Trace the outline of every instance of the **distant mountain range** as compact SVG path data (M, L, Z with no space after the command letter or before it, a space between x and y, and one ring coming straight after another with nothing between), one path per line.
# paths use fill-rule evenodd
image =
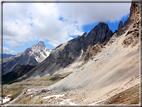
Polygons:
M49 56L51 50L46 47L43 41L39 41L38 44L33 45L32 47L28 48L23 52L15 56L7 58L3 60L3 75L7 74L7 73L12 71L17 67L21 65L28 65L26 64L33 66L37 65L38 64L43 61L43 60Z
M17 56L16 55L8 54L4 53L3 55L3 59L8 58L13 56Z

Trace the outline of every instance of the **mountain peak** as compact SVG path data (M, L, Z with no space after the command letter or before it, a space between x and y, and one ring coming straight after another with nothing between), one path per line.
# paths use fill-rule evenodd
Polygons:
M99 24L106 24L103 22L99 22Z
M103 22L99 22L99 24L94 27L94 29L99 30L105 29L109 30L108 24L107 24Z
M8 60L7 61L4 66L3 75L7 74L7 73L12 71L13 70L18 66L23 65L28 65L26 64L33 66L34 66L46 59L49 55L51 51L51 50L46 47L43 41L39 41L38 43L33 45L32 47L28 48L22 53L16 56L11 60L10 59ZM18 60L18 64L17 62Z
M45 49L46 47L43 41L39 41L38 43L33 45L31 48L33 49L37 49L37 50L41 49Z
M134 1L136 0L132 0L130 10L130 14L129 18L125 21L124 26L125 26L130 23L134 21L137 21L135 22L139 21L140 12L138 11L140 11L139 8L139 3L137 2Z
M42 47L46 47L43 41L39 41L37 45L36 43L37 46Z
M130 9L130 20L137 21L139 20L139 3L138 3L133 0L132 1Z
M43 41L39 41L38 44L44 44L44 42Z

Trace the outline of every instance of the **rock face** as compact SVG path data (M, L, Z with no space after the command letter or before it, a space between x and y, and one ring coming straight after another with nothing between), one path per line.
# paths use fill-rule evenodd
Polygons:
M76 58L80 56L81 52L82 49L85 53L89 45L94 45L98 42L103 43L101 44L106 44L108 40L112 37L113 33L109 28L107 24L103 23L99 23L98 25L91 30L88 34L86 33L85 33L81 36L79 36L79 37L69 41L66 43L61 45L61 46L54 50L52 50L50 55L48 59L53 60L55 60L51 62L57 62L55 63L60 64L60 66L64 67L73 62Z
M96 42L99 42L103 44L106 44L109 40L112 37L113 33L109 28L107 24L101 22L91 30L87 35L86 31L82 36L78 36L78 37L67 42L59 46L53 50L51 52L48 58L33 69L30 72L27 76L31 76L33 74L35 76L39 76L37 75L43 76L47 74L54 74L57 69L63 68L74 62L84 51L85 53L89 45L94 45L98 43Z
M131 3L130 12L130 20L137 21L139 20L139 4L134 2L135 1L133 0L132 0L133 2Z
M47 48L46 47L43 41L39 41L39 43L34 45L31 47L29 52L30 54L30 56L34 56L34 57L38 63L42 62L43 60L49 56L51 50Z
M100 22L97 26L93 27L95 28L93 29L88 33L87 37L88 37L86 41L84 42L86 43L85 48L88 48L89 43L90 44L94 45L98 42L103 43L101 44L106 44L112 36L113 34L113 33L109 28L107 24Z
M89 45L86 52L85 51L84 62L86 62L92 58L93 58L93 56L97 55L100 51L101 53L101 51L104 46L99 42L93 46L91 45Z
M119 22L118 31L123 27L123 22L121 21Z
M137 2L134 1L136 0L132 0L131 6L130 9L130 16L126 22L124 23L124 27L125 26L131 22L133 21L137 21L135 22L139 21L140 16L139 11L140 11L139 8L139 3Z
M6 73L10 72L20 65L28 65L26 64L33 66L37 65L38 64L42 61L49 56L50 52L50 49L47 49L46 47L42 41L39 42L39 43L32 46L33 47L28 48L22 53L21 54L9 59L6 59L2 62L4 62L3 65L3 75L8 74Z
M123 42L122 44L124 48L125 46L125 48L128 47L130 44L132 48L134 46L139 42L139 22L137 23L135 22L132 27L128 32L126 36L126 38Z
M140 9L139 11L139 5L138 0L136 3L135 0L132 0L131 6L130 9L130 15L128 19L126 19L128 20L124 22L124 26L118 31L120 32L116 32L117 36L119 36L125 33L126 29L127 31L128 29L132 24L133 23L138 23L140 16L140 11L139 13Z

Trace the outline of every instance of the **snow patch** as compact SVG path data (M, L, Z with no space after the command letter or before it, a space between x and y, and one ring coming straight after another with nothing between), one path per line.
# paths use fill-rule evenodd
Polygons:
M40 53L44 58L48 57L46 56L42 53Z
M39 60L40 60L38 56L35 56L36 61L39 62Z
M88 104L90 105L94 105L107 99L103 99L94 103Z
M44 51L46 54L46 56L50 56L49 55L51 51L52 50L48 50L47 47Z
M83 50L81 48L81 56L80 54L79 59L81 58L83 54Z
M1 99L0 104L5 103L9 101L10 101L11 98L8 97L12 95L12 94L8 95L6 97L2 98L0 96L0 101ZM2 103L2 101L3 101L3 102Z
M60 102L60 105L66 105L64 104L74 105L78 105L69 101L72 99L68 99L66 100L62 100L64 101Z
M28 89L27 92L30 92L34 90L34 88L30 88L32 89Z
M57 97L54 99L60 98L58 97L63 97L65 95L63 94L61 95L55 95L44 97L43 98L43 99L47 99L53 97Z
M31 98L34 96L32 95L28 96Z

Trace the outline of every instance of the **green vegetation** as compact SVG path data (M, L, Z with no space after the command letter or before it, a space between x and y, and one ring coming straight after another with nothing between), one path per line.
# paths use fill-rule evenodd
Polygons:
M12 100L18 97L22 92L24 88L24 87L19 86L17 87L13 88L15 87L3 89L3 97L7 96L8 95L12 95L8 97L12 99L10 100Z
M58 81L64 78L70 74L71 73L66 73L62 74L56 74L52 76L51 77L49 80L56 81Z
M9 76L5 75L7 76L4 75L2 78L2 84L9 84L14 83L17 78L18 78L16 73L8 73L13 75L7 75Z
M135 85L137 86L133 86L133 87L126 90L114 96L109 99L107 99L109 100L104 103L107 104L139 104L139 85Z
M37 78L30 78L22 81L21 84L25 84L25 83L30 85L31 86L48 86L53 84L68 76L70 73L61 73L63 74L58 74L45 76Z
M16 82L17 79L27 73L36 66L25 65L21 65L17 67L17 68L10 72L5 75L2 76L2 84L10 84Z
M64 73L62 74L58 74L45 76L37 78L31 78L24 80L23 81L12 84L7 85L3 85L3 97L7 96L8 95L12 94L13 95L9 96L11 99L12 100L18 97L18 100L19 99L17 103L19 103L23 104L30 100L29 95L27 96L23 96L23 95L19 97L18 96L23 92L25 91L23 90L26 90L30 88L42 87L49 86L55 83L68 76L71 73Z

